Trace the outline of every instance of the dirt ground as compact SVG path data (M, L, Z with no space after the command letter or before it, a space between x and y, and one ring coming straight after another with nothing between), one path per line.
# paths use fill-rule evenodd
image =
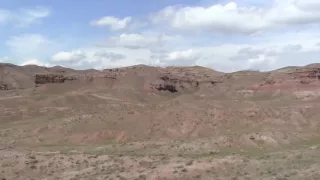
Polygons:
M266 73L252 72L242 72L223 74L198 67L188 68L173 68L161 69L161 77L151 68L138 66L128 70L107 70L102 79L97 77L87 81L66 83L62 76L41 76L37 81L42 83L19 88L0 90L0 179L29 180L56 179L69 180L74 179L133 180L137 179L172 180L202 179L207 180L242 180L270 179L285 180L320 179L320 135L319 131L320 85L317 75L313 73L318 68L280 71ZM109 76L124 73L130 71L129 75L118 75L121 77L110 80ZM14 87L6 83L4 87Z

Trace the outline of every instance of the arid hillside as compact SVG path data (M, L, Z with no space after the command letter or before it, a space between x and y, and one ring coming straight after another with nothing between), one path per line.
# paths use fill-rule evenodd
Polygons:
M75 70L58 66L49 68L30 65L26 66L18 66L10 64L0 64L0 163L1 167L0 178L11 179L167 179L320 179L319 167L320 137L320 64L314 64L302 67L288 67L268 72L244 71L225 73L202 67L154 67L143 65L112 69L96 70Z

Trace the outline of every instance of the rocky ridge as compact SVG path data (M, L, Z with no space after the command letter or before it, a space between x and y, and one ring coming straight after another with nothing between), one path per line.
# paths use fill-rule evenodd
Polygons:
M92 82L98 79L107 79L115 82L128 76L134 76L141 77L143 82L140 88L152 91L187 92L193 92L197 90L202 86L210 87L225 83L230 83L236 79L243 79L249 76L262 76L261 82L252 82L250 86L242 88L256 91L278 89L307 88L313 86L317 86L320 79L320 68L317 64L300 67L258 73L249 71L244 74L244 72L225 73L219 72L206 68L197 66L193 67L171 67L163 68L140 65L122 68L106 69L102 71L92 70L73 70L68 68L58 67L47 68L36 66L18 66L10 64L0 64L0 90L23 89L34 87L43 84L48 84L65 83L74 81L87 83Z

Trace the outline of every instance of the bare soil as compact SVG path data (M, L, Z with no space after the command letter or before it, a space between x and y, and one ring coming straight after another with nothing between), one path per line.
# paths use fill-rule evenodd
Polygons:
M269 72L261 72L245 71L226 74L202 67L176 67L160 68L141 65L101 71L92 70L78 71L61 67L47 68L32 66L21 67L8 64L0 64L1 77L0 86L0 138L0 179L14 180L61 179L65 180L78 179L124 179L131 180L156 179L160 180L215 179L227 180L248 179L272 179L283 180L320 179L320 120L320 66L316 64L303 67L292 67Z

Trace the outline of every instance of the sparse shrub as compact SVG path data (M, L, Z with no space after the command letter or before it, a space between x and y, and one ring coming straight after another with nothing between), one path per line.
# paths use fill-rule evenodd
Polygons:
M303 156L300 154L296 156L296 159L301 160Z
M184 168L181 164L180 166L175 167L178 168L180 168L178 169Z
M278 176L277 175L276 180L287 180L287 178L283 176Z
M29 156L29 159L36 159L36 157L34 156Z
M244 161L242 162L248 163L250 160L246 158L242 160Z
M200 179L201 177L201 175L197 175L193 177L196 179Z
M187 172L189 171L185 168L180 171L182 172Z
M187 162L186 165L189 166L193 164L193 160L191 160Z
M147 179L146 175L139 175L139 180L146 180Z
M292 176L297 175L299 173L297 171L293 171L289 174Z

